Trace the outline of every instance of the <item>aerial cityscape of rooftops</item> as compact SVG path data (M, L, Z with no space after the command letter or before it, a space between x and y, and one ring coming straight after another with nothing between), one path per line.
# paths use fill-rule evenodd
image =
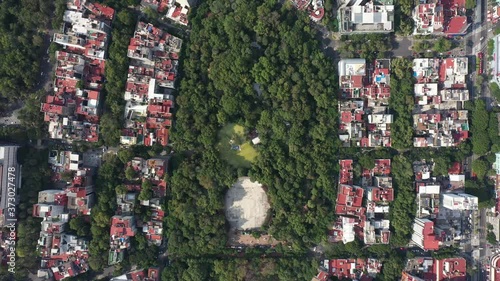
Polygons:
M203 0L4 0L0 5L1 62L0 67L0 279L4 280L217 281L243 280L478 281L500 281L500 1L496 0L370 0Z

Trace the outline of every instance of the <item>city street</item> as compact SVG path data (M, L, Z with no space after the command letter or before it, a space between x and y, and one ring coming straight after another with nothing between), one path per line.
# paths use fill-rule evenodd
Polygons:
M400 36L396 36L395 43L393 44L393 48L392 52L393 56L402 57L407 57L412 56L413 52L411 49L412 45L412 39L406 36L402 37Z

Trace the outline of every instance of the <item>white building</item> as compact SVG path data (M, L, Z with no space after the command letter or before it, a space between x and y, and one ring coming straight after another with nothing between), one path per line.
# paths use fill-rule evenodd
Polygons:
M447 194L442 194L442 206L445 208L452 210L477 210L478 206L478 198L475 196L463 193L454 194L452 193L445 193Z
M392 5L392 1L382 1L386 3L361 0L352 1L344 0L339 3L338 17L339 25L339 30L341 34L366 33L388 33L394 31L394 5Z

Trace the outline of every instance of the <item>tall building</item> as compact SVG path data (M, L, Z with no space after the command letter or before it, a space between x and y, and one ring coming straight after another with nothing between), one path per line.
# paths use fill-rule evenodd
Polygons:
M439 247L439 241L434 233L434 223L428 219L424 219L416 218L414 222L413 229L414 231L412 237L412 241L419 246L422 250L437 250Z

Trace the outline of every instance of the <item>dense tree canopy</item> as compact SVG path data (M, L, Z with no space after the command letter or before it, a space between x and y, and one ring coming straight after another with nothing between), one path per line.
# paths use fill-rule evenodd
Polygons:
M333 218L332 205L335 201L335 183L333 165L337 160L338 138L335 131L337 118L335 69L322 53L307 16L290 8L278 6L274 1L203 1L190 20L192 27L190 41L186 44L183 65L184 72L177 101L176 125L172 137L177 152L189 151L170 179L167 224L167 236L169 240L169 253L188 269L189 273L176 273L172 280L202 280L208 274L219 274L202 268L212 266L198 260L196 267L188 257L232 252L225 247L227 227L224 215L223 195L235 181L237 174L243 175L245 170L238 171L219 157L217 133L222 126L231 122L239 123L249 130L257 129L261 142L258 148L259 155L249 173L250 177L266 186L272 209L272 219L265 229L276 238L288 242L294 251L302 254L305 247L321 240ZM311 278L309 273L304 275L281 272L278 266L269 269L272 277L276 274L293 279ZM297 268L312 268L310 263L305 265L306 257L295 261ZM216 261L214 272L223 266L221 261ZM215 280L225 280L242 273L236 273Z
M393 75L391 77L391 94L389 104L393 110L394 118L394 122L391 127L392 133L392 146L399 149L404 148L411 148L413 145L413 122L412 111L414 104L413 92L414 88L414 80L411 69L412 65L411 60L400 58L394 58L391 63L392 71Z
M475 154L482 155L486 154L490 149L491 143L488 132L489 113L486 109L486 105L484 101L480 99L476 99L474 102L474 108L472 114L471 131L473 135L472 140L473 151Z
M216 147L218 130L224 123L237 121L249 128L257 128L262 141L257 160L251 171L252 178L266 185L273 209L273 219L268 231L278 238L293 242L298 246L320 240L332 218L331 213L335 187L331 163L336 161L337 137L334 130L337 117L335 108L336 84L332 65L321 52L308 18L292 9L281 8L272 1L237 1L232 4L222 1L209 1L202 4L192 21L193 27L184 63L185 76L182 81L178 101L177 123L173 137L177 149L195 151L194 155L175 172L172 181L172 201L169 205L171 211L178 215L169 217L169 225L173 226L170 245L175 253L177 243L185 249L193 242L181 243L180 233L189 233L180 229L191 226L196 233L204 230L196 230L196 221L203 221L203 215L195 216L188 206L198 201L196 209L203 213L222 214L222 193L235 179L235 172L225 163L219 163ZM225 220L222 216L220 222L214 217L203 229L214 228L207 233L219 233ZM210 246L211 235L204 235L200 244L190 251L197 251ZM257 94L253 88L253 83L259 83L262 94ZM223 245L223 241L215 239L218 246ZM187 200L197 194L196 201Z
M0 112L6 109L12 103L26 97L37 83L40 76L40 68L41 58L46 53L43 49L45 33L50 26L50 20L52 16L54 8L54 1L33 0L8 0L0 2L0 42L0 52L2 55L0 62ZM57 4L62 1L55 1Z

